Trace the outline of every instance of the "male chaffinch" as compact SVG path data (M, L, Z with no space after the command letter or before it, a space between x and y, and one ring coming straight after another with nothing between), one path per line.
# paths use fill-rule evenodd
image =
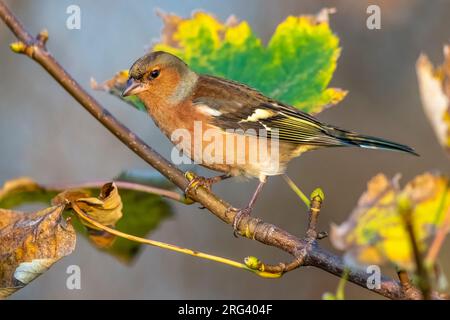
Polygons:
M176 146L184 154L207 168L226 173L220 176L196 181L209 188L212 184L228 177L241 175L258 178L260 182L247 207L238 210L233 225L235 229L244 214L250 214L257 197L266 181L267 176L278 175L284 172L289 161L306 151L324 147L353 146L374 149L396 150L418 155L410 147L374 137L360 135L349 131L340 129L321 122L315 118L289 105L276 101L241 83L209 75L198 74L190 69L180 58L166 52L158 51L147 54L136 61L130 69L129 78L123 96L137 95L143 103L156 124L161 130ZM212 131L215 138L223 142L213 146L209 157L204 157L204 151L211 146L210 138L202 137L200 142L175 134L181 130L194 136L197 124L204 131ZM276 149L275 157L260 157L251 161L251 157L264 146L269 154ZM256 142L256 149L251 147L251 139L267 143L262 146ZM236 148L243 136L246 140L242 149ZM275 135L277 140L271 140Z

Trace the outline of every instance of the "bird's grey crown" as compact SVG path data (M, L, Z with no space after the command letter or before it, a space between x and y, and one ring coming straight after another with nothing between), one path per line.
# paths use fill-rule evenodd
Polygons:
M130 77L139 81L149 69L153 66L164 66L166 67L171 66L179 68L181 72L182 70L187 69L187 65L179 58L169 53L162 51L156 51L147 54L136 60L130 69Z

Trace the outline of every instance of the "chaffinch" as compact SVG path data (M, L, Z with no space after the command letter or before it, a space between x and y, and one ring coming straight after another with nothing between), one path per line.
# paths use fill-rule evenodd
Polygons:
M241 83L209 75L198 74L190 69L180 58L166 52L159 51L147 54L136 61L131 67L126 88L123 92L123 96L137 95L145 105L148 112L162 132L172 140L180 151L196 162L210 169L224 173L219 177L195 179L197 183L209 188L212 184L228 177L241 175L258 178L260 182L247 207L238 210L233 225L235 229L244 214L250 214L258 195L261 191L267 177L284 173L288 162L306 151L324 147L352 146L373 149L397 150L417 155L411 147L374 137L364 136L323 123L312 116L284 103L276 101ZM198 142L195 131L208 132L208 138L204 134ZM258 156L264 147L270 156ZM189 138L185 133L192 135L194 139ZM215 138L215 142L211 144L211 137Z

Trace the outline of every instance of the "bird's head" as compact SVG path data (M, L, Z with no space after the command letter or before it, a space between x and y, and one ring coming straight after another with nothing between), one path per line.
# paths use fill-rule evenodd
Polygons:
M122 96L138 95L143 100L155 98L156 99L163 99L170 103L176 103L185 98L188 93L190 93L197 80L197 74L189 69L189 67L180 59L173 55L163 51L155 51L147 54L137 60L130 69L129 74L129 78L127 82L127 86L123 92Z

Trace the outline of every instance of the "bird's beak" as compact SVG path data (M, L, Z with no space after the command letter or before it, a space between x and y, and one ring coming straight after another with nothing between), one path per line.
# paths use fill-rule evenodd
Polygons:
M138 94L139 93L145 90L145 86L142 84L136 81L133 78L129 78L127 82L126 87L122 93L122 96L125 97Z

